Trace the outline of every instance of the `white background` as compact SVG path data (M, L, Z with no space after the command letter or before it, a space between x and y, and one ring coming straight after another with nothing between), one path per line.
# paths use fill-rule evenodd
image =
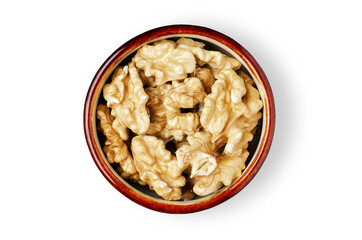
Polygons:
M131 239L227 239L361 239L362 212L361 101L362 9L358 1L195 1L68 1L1 1L0 12L1 123L0 212L0 239L124 239L126 234ZM124 197L109 184L97 169L90 155L84 139L82 117L84 100L91 80L100 66L111 53L129 39L149 29L174 23L183 23L201 25L215 29L237 40L254 56L266 73L274 91L277 111L276 131L271 151L263 167L251 183L235 197L216 207L202 212L184 215L163 214L143 208Z

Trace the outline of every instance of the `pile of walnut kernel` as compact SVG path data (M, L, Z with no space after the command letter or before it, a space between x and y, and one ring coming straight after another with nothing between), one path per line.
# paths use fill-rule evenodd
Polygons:
M193 199L194 195L204 196L217 190L223 185L227 186L240 176L249 153L247 149L249 141L253 139L253 131L262 115L260 111L263 105L258 90L253 86L254 82L247 74L240 70L241 62L216 51L204 50L204 44L188 38L181 38L177 41L163 40L141 47L128 65L115 69L110 82L103 87L103 97L107 102L107 106L100 104L97 109L97 116L102 133L106 137L104 152L109 162L117 164L116 171L125 179L137 182L142 185L147 185L165 200ZM172 141L176 148L175 155L166 149L165 145Z

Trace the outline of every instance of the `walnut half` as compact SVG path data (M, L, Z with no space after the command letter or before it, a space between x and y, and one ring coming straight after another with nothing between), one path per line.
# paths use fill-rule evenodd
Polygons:
M141 79L139 78L138 71L133 63L129 63L128 66L117 68L114 72L111 83L104 86L103 91L103 96L107 102L107 106L113 109L111 113L119 123L118 126L123 126L128 128L138 134L144 134L148 130L150 121L146 104L148 100L148 95L145 93ZM126 140L129 136L123 133L123 135L126 135Z
M165 149L165 143L153 136L137 136L132 139L132 143L131 147L136 167L140 175L140 179L148 184L150 188L155 190L157 194L167 200L177 200L181 198L182 194L181 187L186 184L185 178L180 174L182 173L178 167L176 157L172 155L169 151Z
M190 166L191 170L190 180L194 186L193 188L193 192L200 196L205 196L219 189L223 185L227 186L231 184L233 180L240 176L242 171L245 167L245 162L248 155L247 151L243 152L240 156L233 156L223 153L225 152L219 153L218 151L225 143L225 139L222 138L215 142L211 142L212 136L211 132L201 131L187 137L188 145L181 146L176 152L179 168L184 169Z
M163 40L157 42L152 45L145 45L138 50L137 53L133 59L133 61L139 69L143 70L146 77L154 77L154 82L150 82L150 85L160 85L168 81L174 80L183 79L187 77L187 73L193 72L196 66L196 62L193 54L189 51L179 47L172 41L167 40Z
M110 113L109 109L104 105L99 105L97 108L97 116L100 121L100 126L103 132L103 134L107 137L107 141L105 142L104 151L107 157L107 160L111 163L119 163L122 171L121 176L127 178L131 177L136 180L140 179L139 178L138 174L131 155L130 154L126 145L123 140L117 132L112 128L112 124L114 120Z

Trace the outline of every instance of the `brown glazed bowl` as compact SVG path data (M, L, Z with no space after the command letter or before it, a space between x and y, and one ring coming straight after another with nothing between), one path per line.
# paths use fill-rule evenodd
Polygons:
M128 41L119 48L105 61L96 74L89 88L86 98L84 110L84 128L86 140L91 154L96 165L107 180L120 192L125 196L135 202L147 208L161 212L172 213L191 213L207 209L215 206L227 200L232 197L244 188L254 177L261 167L266 158L270 148L273 136L275 124L275 109L272 91L266 76L259 65L249 52L244 49L239 43L227 36L211 29L203 27L190 25L172 25L158 28L143 33ZM127 181L120 177L108 162L102 149L98 135L96 124L96 110L98 103L102 98L102 91L103 85L107 82L114 69L119 65L128 63L133 55L142 45L163 39L183 37L191 37L191 38L202 41L210 48L224 53L237 59L242 62L244 70L247 71L254 80L260 93L264 105L262 110L263 116L259 123L255 136L248 149L250 153L246 166L241 176L234 181L230 186L225 186L210 195L203 197L198 197L192 200L186 201L167 201L162 199L147 188Z

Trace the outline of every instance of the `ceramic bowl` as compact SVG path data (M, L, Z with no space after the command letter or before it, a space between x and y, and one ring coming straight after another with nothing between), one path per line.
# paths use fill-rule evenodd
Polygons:
M161 212L174 213L189 213L204 210L215 206L231 198L246 186L254 177L262 165L267 156L273 137L275 122L275 110L273 96L268 80L262 69L250 53L234 40L224 34L208 28L198 26L186 25L172 25L153 29L139 35L125 43L112 54L110 56L99 69L90 85L86 98L84 112L84 128L86 140L92 157L96 165L104 176L118 191L131 200L147 208ZM133 55L141 46L158 40L165 39L179 38L180 37L189 37L206 43L207 49L211 49L220 51L239 60L242 64L244 69L254 80L260 93L264 105L262 109L263 116L259 123L258 128L253 140L249 145L248 149L250 153L246 166L241 176L234 181L230 186L224 186L219 190L205 197L198 197L192 200L186 201L167 201L160 198L152 191L145 187L127 181L121 178L108 162L102 149L96 126L96 109L98 104L102 99L102 91L103 85L107 82L114 69L119 65L128 63Z

